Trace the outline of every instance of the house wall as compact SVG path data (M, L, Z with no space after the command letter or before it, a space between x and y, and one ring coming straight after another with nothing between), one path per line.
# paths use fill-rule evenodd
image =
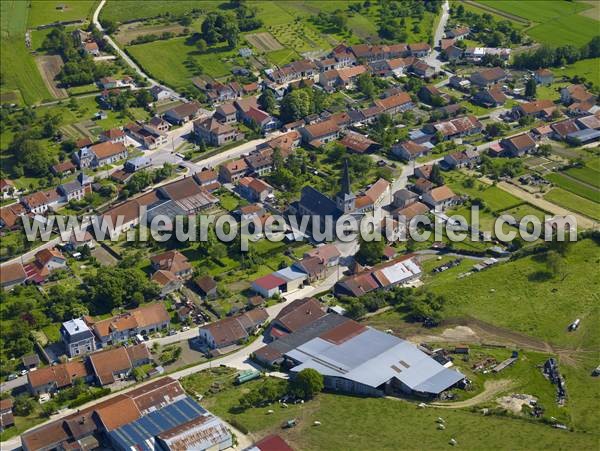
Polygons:
M62 340L69 356L72 357L80 355L84 355L96 351L96 344L93 336L87 339L71 343L66 340Z

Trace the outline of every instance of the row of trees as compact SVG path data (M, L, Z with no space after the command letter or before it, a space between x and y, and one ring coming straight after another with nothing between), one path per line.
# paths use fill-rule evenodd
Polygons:
M481 42L490 47L508 46L522 43L524 38L523 33L519 30L508 20L504 20L496 21L490 13L478 14L465 8L463 4L459 3L451 9L451 16L457 22L469 25L473 39Z
M548 46L542 46L532 51L515 54L513 63L515 67L533 70L540 68L553 67L558 67L573 63L581 59L594 58L600 57L600 36L596 36L585 45L580 48L572 45L567 45L553 48Z

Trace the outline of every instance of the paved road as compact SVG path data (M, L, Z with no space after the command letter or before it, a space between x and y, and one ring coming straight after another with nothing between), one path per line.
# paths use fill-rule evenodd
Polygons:
M11 391L16 388L23 386L27 384L27 376L19 376L18 378L11 381L7 381L0 384L0 392Z
M104 38L108 43L124 60L127 64L135 70L137 74L138 74L153 86L156 85L171 93L172 98L186 102L186 99L172 89L159 83L148 75L113 41L111 37L105 34ZM99 21L99 14L106 2L106 0L102 0L99 4L93 15L92 21L94 25L99 31L104 32L103 28Z
M438 49L440 44L440 40L443 38L446 25L449 18L449 2L446 0L442 6L442 14L439 22L434 34L434 47L429 55L423 59L426 63L435 68L437 72L441 70L444 63L439 59L440 53Z

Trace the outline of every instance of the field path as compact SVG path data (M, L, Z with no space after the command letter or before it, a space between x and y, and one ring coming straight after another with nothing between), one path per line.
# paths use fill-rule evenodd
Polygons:
M489 380L484 383L484 391L469 399L461 401L446 403L434 402L427 405L440 408L450 409L470 407L489 401L494 398L497 394L510 389L513 385L513 381L509 379L504 379L500 380Z

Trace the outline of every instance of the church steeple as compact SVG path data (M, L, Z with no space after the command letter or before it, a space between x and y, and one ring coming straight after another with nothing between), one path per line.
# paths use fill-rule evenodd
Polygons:
M350 177L349 171L348 160L345 158L344 163L343 172L341 182L341 188L340 192L336 195L336 202L338 209L346 213L352 212L355 208L355 200L356 196L352 193Z

